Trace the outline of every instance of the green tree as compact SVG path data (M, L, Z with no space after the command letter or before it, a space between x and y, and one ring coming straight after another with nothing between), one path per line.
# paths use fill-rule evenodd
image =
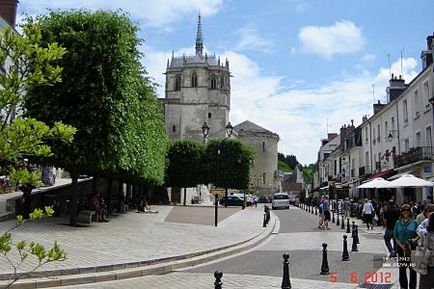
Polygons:
M24 158L32 158L52 155L52 148L47 144L50 140L54 140L70 144L76 129L61 122L53 122L51 128L44 123L33 118L18 117L14 118L14 114L20 113L25 98L29 90L36 86L48 87L61 81L61 74L62 70L57 64L64 54L66 50L53 41L43 48L40 44L41 32L39 26L31 22L23 26L23 36L18 35L7 27L0 35L0 66L5 69L0 75L0 117L1 121L0 132L0 161L3 173L10 176L11 183L18 186L23 192L24 204L24 216L27 217L30 212L30 201L32 188L40 185L40 173L28 171L23 162Z
M32 90L27 98L26 105L29 115L49 123L60 120L70 123L79 129L72 146L57 145L55 157L51 161L62 165L71 172L74 185L79 174L84 174L159 184L164 182L165 159L168 142L161 110L153 88L140 62L141 54L137 48L141 41L136 35L138 28L123 13L111 12L67 11L69 12L51 12L36 19L42 30L42 42L46 44L56 41L68 50L59 63L64 67L63 75L64 81L53 86L49 89L41 87ZM76 224L76 201L78 197L76 188L72 194L70 224Z
M225 188L225 199L227 196L227 189L229 188L234 189L247 190L250 183L250 174L251 164L254 158L254 150L249 145L244 143L239 140L230 139L226 140L216 139L212 139L207 145L204 157L204 162L207 166L206 172L207 172L206 178L208 182L213 184L218 187Z
M184 187L184 207L186 204L186 188L195 186L201 183L203 172L203 157L205 150L205 146L197 141L191 140L179 140L172 143L168 151L168 158L169 162L167 170L167 182L170 187Z
M7 289L25 274L17 272L19 268L29 256L33 256L38 260L38 264L29 271L32 272L47 263L65 260L66 254L56 242L48 249L36 242L20 241L14 242L11 231L24 224L27 218L33 220L51 216L53 212L52 207L47 207L43 210L39 209L30 212L30 200L32 188L40 185L40 177L39 173L28 171L23 165L24 158L34 158L52 155L52 148L46 143L52 140L68 143L72 141L76 129L60 122L54 122L51 128L44 123L31 118L19 117L15 119L14 114L21 111L24 99L30 89L35 86L48 86L60 81L62 69L57 65L57 61L63 56L65 50L55 43L51 43L44 47L40 46L41 33L39 27L31 22L23 26L23 35L19 36L9 28L5 29L0 35L0 67L4 68L0 76L0 163L2 167L2 173L10 176L12 184L18 185L24 193L25 207L24 215L17 215L17 225L3 233L0 237L0 254L6 263L12 267L13 271L6 287ZM19 257L16 261L9 253L15 248Z

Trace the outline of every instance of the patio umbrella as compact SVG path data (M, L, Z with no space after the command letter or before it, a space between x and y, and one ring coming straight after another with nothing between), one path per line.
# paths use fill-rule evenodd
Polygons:
M386 187L389 188L410 187L433 187L433 182L427 181L423 179L413 176L415 175L409 174L404 174L399 178L390 182Z
M379 177L372 180L362 184L357 187L358 189L373 188L383 188L389 185L390 183L390 182L380 177Z

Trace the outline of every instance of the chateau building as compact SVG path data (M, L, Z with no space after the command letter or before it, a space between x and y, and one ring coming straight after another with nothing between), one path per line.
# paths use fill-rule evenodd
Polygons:
M166 124L168 134L171 139L178 139L189 138L199 140L203 140L201 127L205 121L210 128L210 133L209 137L225 136L225 127L228 123L230 106L230 77L229 64L228 60L221 62L220 58L203 52L203 41L201 21L201 17L199 14L196 39L196 51L195 55L189 56L184 55L180 56L175 56L173 52L171 58L167 62L166 73L165 98L163 99Z
M231 86L230 81L231 76L228 59L221 61L219 56L209 55L203 51L203 39L201 18L199 14L196 34L195 47L195 55L188 55L176 56L173 52L171 58L167 60L165 91L165 98L160 100L163 106L167 131L170 139L183 139L188 138L203 141L202 125L206 122L210 128L208 138L226 137L226 126L229 120ZM252 187L255 192L270 194L279 191L280 183L277 173L277 146L279 139L278 135L249 121L244 121L234 127L234 136L254 147L256 154L252 171Z

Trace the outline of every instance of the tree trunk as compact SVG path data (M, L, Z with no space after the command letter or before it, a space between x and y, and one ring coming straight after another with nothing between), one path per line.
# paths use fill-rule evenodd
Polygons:
M77 211L78 191L78 173L74 171L75 172L71 172L71 176L72 180L71 189L72 189L70 199L70 225L72 226L76 226L77 224Z
M184 195L183 206L186 206L186 197L187 189L188 188L184 187Z
M20 212L26 220L27 219L28 219L31 212L31 193L33 189L34 188L30 185L22 185L20 188L23 193L22 202L22 211Z
M226 186L225 191L225 205L223 206L227 207L228 193L228 189Z
M106 199L106 204L109 212L113 211L112 210L111 205L112 201L111 203L112 197L112 188L113 180L111 177L108 181L108 193Z

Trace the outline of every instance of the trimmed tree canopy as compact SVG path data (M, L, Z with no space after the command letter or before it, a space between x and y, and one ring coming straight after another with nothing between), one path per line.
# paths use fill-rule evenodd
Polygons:
M203 175L203 167L202 163L205 150L204 145L194 140L178 140L171 144L168 154L169 164L167 170L167 181L169 186L176 187L192 187L200 184L202 180L201 176Z
M75 172L140 180L161 184L164 178L165 157L167 146L167 136L160 107L153 88L140 63L140 53L137 48L141 41L136 35L138 28L123 14L115 12L67 11L69 12L52 12L40 17L36 20L42 31L42 43L46 45L51 42L57 42L68 50L58 64L65 68L62 73L63 82L50 87L36 87L30 91L26 103L26 107L29 115L48 123L61 120L74 126L78 129L73 146L56 145L56 157L52 162Z
M218 187L237 189L248 189L250 182L250 171L251 163L254 158L254 151L249 145L244 143L239 140L230 139L228 140L213 140L208 143L204 157L207 168L207 177L209 182L212 183Z

